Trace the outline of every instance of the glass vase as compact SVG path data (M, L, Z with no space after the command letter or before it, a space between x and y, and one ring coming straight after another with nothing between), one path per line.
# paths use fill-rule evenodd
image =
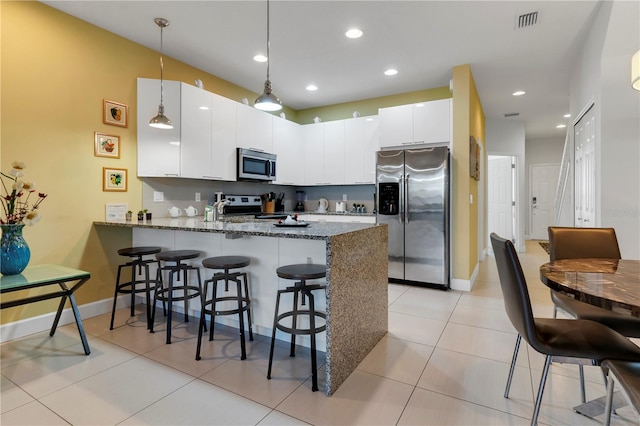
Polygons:
M26 267L30 259L30 250L23 236L22 231L25 224L0 224L2 230L1 245L0 272L4 275L11 275L20 274Z

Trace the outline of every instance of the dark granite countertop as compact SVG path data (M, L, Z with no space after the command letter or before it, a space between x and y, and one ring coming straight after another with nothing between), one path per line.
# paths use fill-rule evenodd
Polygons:
M186 218L161 218L140 222L134 220L130 222L120 221L95 221L93 225L135 228L143 228L165 230L176 230L198 232L204 232L288 238L327 240L334 236L351 233L378 226L377 224L332 222L310 222L308 227L276 227L277 220L258 220L243 222L204 222L202 217Z

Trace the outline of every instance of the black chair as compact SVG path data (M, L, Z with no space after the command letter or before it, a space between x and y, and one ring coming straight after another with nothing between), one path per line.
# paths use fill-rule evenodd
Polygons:
M161 251L161 247L153 246L144 246L142 247L130 247L117 250L119 255L131 258L131 260L123 264L119 265L117 274L115 290L110 323L110 330L114 329L114 319L118 294L130 294L131 298L130 307L130 315L134 317L135 311L135 295L139 293L145 293L146 297L147 323L147 328L151 328L151 292L156 289L158 281L150 279L149 269L149 265L158 261L154 258L145 260L144 256L156 254ZM120 283L122 269L127 267L131 268L131 278L129 282ZM141 275L142 277L138 279L136 275ZM144 275L141 274L144 267Z
M295 264L279 267L276 272L278 276L285 279L298 280L294 285L278 291L276 301L267 377L270 381L275 343L276 329L291 334L290 356L295 357L295 335L309 335L311 347L312 375L312 391L318 391L316 344L316 334L326 330L326 313L315 310L315 300L312 291L327 288L321 284L307 284L307 280L322 278L326 276L326 266L315 264ZM286 293L293 293L293 306L291 311L279 313L280 296ZM309 328L298 325L298 319L308 317L309 323ZM298 305L299 295L303 296L301 305L306 305L305 298L309 301L308 309L300 309ZM287 326L280 321L291 316L291 327ZM316 327L316 322L318 318L325 321L322 325Z
M189 300L193 298L200 298L200 308L203 302L202 282L199 267L193 266L187 263L183 263L184 261L194 259L200 256L200 252L196 250L174 250L172 251L166 251L156 254L156 258L164 263L158 268L157 273L158 286L155 293L151 319L151 325L150 332L154 332L153 328L155 320L156 301L160 300L167 305L165 312L167 319L166 341L167 345L171 343L171 335L172 305L174 301L184 301L184 314L185 322L189 321L188 311L189 309ZM189 271L197 273L197 286L193 285L189 285L188 274ZM165 287L162 277L163 270L168 272L168 281ZM182 295L174 294L175 291L182 291ZM181 272L183 276L181 284L175 284L180 282ZM174 274L176 278L174 281Z
M204 259L202 263L204 268L223 271L214 273L211 279L205 280L204 285L204 300L201 312L197 346L196 355L196 360L200 360L202 334L205 327L205 315L209 314L211 318L209 341L213 340L214 334L214 324L216 315L238 315L241 344L241 360L246 359L245 329L243 312L247 312L249 339L253 341L252 325L249 293L247 281L247 272L231 270L247 267L251 261L250 257L240 256L218 256ZM236 282L236 291L234 295L228 296L218 296L218 283L225 283L225 293L229 290L228 285L229 281ZM216 309L217 303L234 302L234 308L223 310ZM212 298L208 298L208 285L212 283Z
M632 405L635 409L637 414L640 416L640 362L627 362L615 360L606 360L602 362L602 368L609 370L609 382L607 388L607 394L605 410L605 425L609 426L611 418L615 382L617 381L623 389Z
M504 396L508 397L509 390L514 371L519 345L522 338L536 351L546 356L531 423L536 425L548 372L552 359L557 362L599 365L606 359L617 359L627 361L640 361L640 348L620 334L601 324L591 320L534 318L526 281L515 249L512 243L492 233L490 237L496 261L507 314L518 335Z
M562 227L548 227L550 250L550 261L565 259L589 258L622 259L616 235L614 228L584 228ZM627 337L640 337L640 318L618 313L611 310L592 305L578 300L573 297L551 289L550 294L555 307L553 317L556 318L558 308L575 318L590 320L602 323ZM585 402L585 390L583 369L580 365L580 377L582 402Z

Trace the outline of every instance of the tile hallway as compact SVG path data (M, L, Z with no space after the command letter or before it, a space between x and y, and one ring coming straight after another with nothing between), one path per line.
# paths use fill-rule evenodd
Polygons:
M290 358L284 345L276 349L272 381L265 380L269 348L269 338L258 336L248 344L248 360L240 361L240 344L231 328L217 327L214 342L203 341L203 360L194 361L198 321L185 323L176 318L173 344L165 346L162 317L158 319L156 334L147 333L143 305L138 306L138 315L129 319L128 309L117 311L115 330L109 331L109 314L83 320L93 353L84 357L74 323L60 328L53 339L45 332L1 344L0 425L198 425L290 425L294 424L333 425L528 425L544 358L527 346L522 345L509 400L502 397L516 336L504 311L494 259L489 255L481 265L473 292L444 291L391 284L389 288L389 332L332 397L311 391L308 350L300 350L296 358ZM571 408L580 402L576 365L552 365L540 417L540 425L596 425L601 423L574 413ZM546 287L538 280L538 267L549 258L536 242L528 241L526 253L520 253L536 316L552 316L552 307ZM598 367L585 367L588 400L605 394ZM640 420L629 406L612 418L615 425L639 425ZM320 368L321 389L324 370Z

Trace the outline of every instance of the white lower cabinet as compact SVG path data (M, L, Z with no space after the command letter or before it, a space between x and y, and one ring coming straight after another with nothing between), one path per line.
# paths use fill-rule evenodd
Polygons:
M261 335L271 337L277 290L293 285L293 281L280 279L275 272L278 267L290 264L307 263L308 259L317 264L326 264L326 242L319 240L296 239L253 236L243 236L215 233L133 228L133 246L160 246L164 250L192 249L201 251L202 255L198 258L190 261L192 265L200 267L201 281L211 278L213 271L202 267L200 262L207 257L229 255L243 255L251 258L251 264L244 269L248 274L254 332ZM216 322L238 328L237 315L216 317ZM326 296L321 292L316 290L316 307L323 312L326 308ZM200 307L193 298L189 305L189 315L199 319ZM281 311L292 308L292 297L286 295L281 298ZM317 335L317 348L324 352L326 346L325 333ZM310 347L308 336L299 336L296 343ZM184 302L174 302L174 311L184 312ZM190 274L190 284L197 285L196 274ZM291 336L278 333L276 338L289 340ZM162 311L162 304L157 304L156 318ZM153 264L149 272L155 277L156 268ZM235 286L230 286L229 292L235 291ZM322 283L322 279L313 281Z

